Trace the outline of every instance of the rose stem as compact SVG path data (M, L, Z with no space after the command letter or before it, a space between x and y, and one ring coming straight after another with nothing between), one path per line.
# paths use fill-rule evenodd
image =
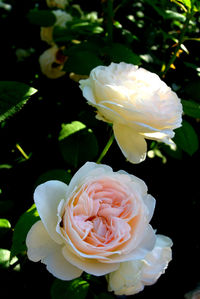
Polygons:
M105 10L106 14L106 24L107 38L108 42L112 42L113 36L113 19L114 15L113 8L113 1L115 0L107 0L107 6Z
M16 147L20 152L27 161L29 158L29 157L24 151L18 143L17 142Z
M162 75L162 78L164 78L166 74L170 68L170 67L174 62L177 56L177 54L180 48L182 43L183 43L185 34L188 28L189 23L193 15L193 13L188 12L186 16L186 20L184 25L180 34L180 37L176 47L173 54L170 59L164 70L161 75Z
M114 134L112 133L107 143L99 157L97 161L95 162L99 164L100 164L102 160L108 151L112 144L114 140Z

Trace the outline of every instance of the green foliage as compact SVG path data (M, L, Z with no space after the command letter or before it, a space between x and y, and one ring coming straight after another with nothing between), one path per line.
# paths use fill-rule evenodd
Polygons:
M75 279L70 281L64 281L56 279L53 284L51 288L51 298L54 299L66 298L81 299L85 299L87 295L89 287L89 285L88 281L87 281L80 277L80 278Z
M84 51L76 52L68 58L66 64L65 62L64 70L68 72L73 72L77 74L84 75L89 75L90 71L97 66L102 65L103 63L101 59L94 53L86 50L82 50Z
M123 62L130 63L135 65L139 65L141 60L139 56L126 46L122 44L118 43L110 43L108 46L105 42L92 41L84 42L78 45L73 46L70 48L64 51L65 54L68 58L65 64L64 69L68 72L73 72L77 74L84 75L89 75L90 71L97 66L102 65L108 65L112 62L118 63Z
M61 152L64 159L69 165L76 168L82 164L86 161L90 161L94 159L97 155L98 151L98 145L97 140L94 134L91 129L87 128L84 124L78 121L73 122L68 124L62 124L62 128L58 138Z
M200 104L196 102L192 101L182 100L183 110L185 114L191 117L196 118L200 118Z
M105 47L102 51L107 58L108 55L109 59L109 63L112 62L118 63L122 62L138 65L140 64L140 59L139 55L136 54L130 49L126 46L122 44L118 43L113 43Z
M9 250L0 248L0 269L4 268L8 268L18 261L17 257L13 257L11 260L10 256L10 252ZM13 270L17 270L17 272L20 268L19 265L16 265L13 269Z
M90 14L86 14L86 15L82 12L81 11L81 15L79 18L75 16L72 21L67 22L67 24L65 28L60 28L62 27L55 26L53 33L53 37L55 42L59 44L65 43L69 41L76 40L85 40L85 36L87 38L94 35L103 33L103 29L101 25L102 21L102 19L98 19L97 15L95 12Z
M37 10L33 9L35 10L30 10L28 14L27 13L27 17L30 23L32 23L32 24L44 27L48 27L53 26L56 21L56 18L54 14L49 10Z
M200 84L200 80L198 79L191 81L184 87L184 91L187 97L189 97L189 99L194 100L199 102L200 100L200 87L199 89Z
M181 149L191 156L197 151L199 147L199 143L198 136L191 124L184 120L181 128L176 129L176 134L174 140L174 141L178 146Z
M10 230L11 226L10 222L6 219L0 219L0 238L6 233Z
M35 204L33 204L30 209L29 209L23 214L21 216L17 222L14 228L11 251L11 258L26 251L26 246L25 242L27 234L30 229L34 223L38 221L40 218L36 209L36 208Z
M11 116L20 110L27 102L31 95L32 95L37 92L37 90L23 83L14 81L0 81L0 122Z
M36 182L36 186L50 180L58 180L63 182L67 184L69 184L70 181L72 176L70 172L63 169L52 169L40 175Z

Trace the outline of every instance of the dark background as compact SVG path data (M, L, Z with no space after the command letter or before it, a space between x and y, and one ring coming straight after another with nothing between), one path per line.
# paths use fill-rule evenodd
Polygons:
M3 191L0 195L0 203L6 200L9 204L7 210L0 210L0 217L8 219L14 227L21 214L25 212L33 203L33 193L38 179L44 172L54 169L62 169L66 170L70 168L61 156L58 140L58 136L62 123L79 120L78 113L84 110L88 116L88 123L95 116L94 111L86 103L76 82L71 81L68 76L55 80L51 80L42 75L39 68L38 60L39 56L47 46L40 41L39 28L28 23L26 15L30 8L34 7L34 1L12 1L13 8L11 12L6 12L0 8L0 38L1 42L0 53L0 79L23 82L38 89L38 93L33 96L23 109L3 124L0 129L0 164L8 164L13 167L9 169L0 169L0 187ZM169 236L173 241L173 259L170 263L168 268L155 285L145 287L144 291L136 295L135 298L184 298L184 294L196 288L200 282L199 271L199 213L200 209L199 168L199 152L195 153L192 157L183 152L182 159L175 159L167 155L167 163L163 164L161 159L157 157L153 159L148 158L140 164L136 165L126 162L115 141L107 155L102 162L111 166L115 171L122 169L141 178L146 182L150 194L156 198L156 209L151 223L158 233ZM49 289L54 277L46 271L45 266L25 260L21 268L21 272L6 271L0 270L2 299L15 297L24 298L50 298ZM184 56L178 63L176 72L170 71L165 80L169 85L174 82L181 83L182 87L180 93L184 94L184 82L193 79L193 72L186 73L182 60L192 61L194 57L199 55L199 44L187 43L192 56ZM99 141L99 154L108 140L110 131L107 124L94 120L92 129ZM32 47L36 50L26 61L19 62L16 58L15 51L18 47L27 49ZM101 10L101 6L98 1L79 1L85 10ZM12 230L0 242L0 247L11 249ZM135 43L135 49L140 53L146 49L151 41L147 39ZM22 156L16 147L17 142L27 154L32 153L29 160L20 162ZM189 119L198 134L199 131L199 122ZM127 6L118 17L122 22L127 12ZM157 64L149 67L156 70ZM149 15L154 18L153 10ZM76 169L71 169L73 174ZM149 26L155 26L151 22ZM37 79L34 74L38 74Z

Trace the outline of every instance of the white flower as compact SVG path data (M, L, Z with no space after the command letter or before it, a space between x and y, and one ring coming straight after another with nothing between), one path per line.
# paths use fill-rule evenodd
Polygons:
M69 22L72 20L72 16L68 13L62 10L58 9L59 10L52 10L52 13L55 15L56 19L56 20L53 26L45 27L41 27L40 34L41 39L49 44L54 44L53 39L53 33L54 27L58 27L65 28L67 22Z
M138 178L123 171L114 172L109 166L96 164L88 161L74 176L69 185L63 183L58 181L49 181L37 187L34 194L34 199L41 221L36 222L32 227L27 236L26 242L28 250L27 253L29 259L36 262L40 260L47 265L47 270L60 279L69 280L80 276L83 271L96 276L105 275L118 269L121 262L136 260L143 258L153 249L156 239L155 233L149 222L153 214L155 205L155 200L151 195L147 194L147 188L144 182Z
M59 9L57 10L53 10L52 12L55 16L56 17L56 21L54 25L54 26L58 26L64 28L67 22L73 21L72 20L72 16L68 13Z
M64 9L68 3L68 0L46 0L47 6L51 8L55 7L59 8Z
M112 63L108 66L98 66L92 70L88 79L80 81L80 87L89 104L97 108L97 118L107 122L113 123L114 134L117 142L123 153L128 160L133 163L138 163L144 160L146 156L147 146L145 139L151 139L164 142L169 144L173 143L171 139L175 136L173 130L181 126L182 116L182 106L178 97L157 75L146 70L133 65L121 62L120 64Z
M54 79L58 78L64 75L65 75L66 71L62 71L62 69L67 58L63 55L60 49L55 45L43 52L43 54L39 57L39 61L41 70L42 73L49 78ZM55 62L56 66L54 66L54 64Z
M108 290L113 291L117 295L132 295L137 293L143 290L145 285L151 285L155 283L158 279L164 272L172 258L172 253L171 249L172 243L171 239L165 236L161 235L157 235L157 238L155 246L151 252L146 255L144 259L132 261L121 263L119 269L107 275L108 285Z

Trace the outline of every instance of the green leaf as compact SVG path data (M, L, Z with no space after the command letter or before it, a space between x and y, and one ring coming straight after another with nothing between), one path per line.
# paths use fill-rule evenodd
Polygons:
M82 123L78 121L73 121L72 123L68 124L62 124L62 128L59 134L59 136L58 140L60 141L66 138L72 134L74 134L74 133L86 128L86 127L87 126Z
M191 156L197 151L199 147L199 143L198 136L195 131L193 127L187 121L183 121L182 126L182 127L175 130L175 136L173 140L180 148Z
M0 268L8 268L9 266L10 255L10 251L9 250L0 248Z
M71 299L71 298L76 299L85 299L87 295L89 287L89 283L85 280L80 277L80 278L75 279L70 281L64 281L56 279L52 285L51 290L51 298L54 299L66 298Z
M173 149L168 145L163 143L160 145L162 149L163 149L166 154L173 158L180 160L182 159L182 151L177 145L175 149Z
M10 252L9 250L0 248L0 268L9 268L9 266L14 264L14 263L18 261L17 257L13 257L11 260L10 256ZM17 272L20 268L19 264L18 266L17 264L13 269L13 270L17 270Z
M176 20L181 22L185 22L186 18L183 14L170 10L166 10L165 13L165 18L167 19L171 19Z
M0 167L0 169L11 169L12 167L12 165L8 164L1 164Z
M13 114L17 112L25 105L28 100L30 96L37 92L37 90L23 83L14 81L0 81L0 122L13 115Z
M52 169L54 170L50 170L44 173L37 179L36 186L50 180L58 180L63 182L67 184L69 183L72 177L71 173L70 172L63 169Z
M92 160L97 156L98 152L98 145L97 140L94 134L91 129L87 128L83 123L76 121L68 124L62 124L62 128L60 134L58 138L61 152L64 159L68 164L76 168L77 166L82 164L87 161Z
M111 46L107 47L104 48L103 51L107 57L108 56L109 56L110 62L120 63L121 62L130 63L136 65L140 64L140 57L136 54L133 51L122 44L117 43L113 43Z
M35 25L40 25L38 26L46 27L53 26L56 21L56 16L49 10L31 10L27 15L28 20L29 18L29 22Z
M75 53L70 56L69 56L64 66L63 70L64 70L67 72L73 72L77 74L84 75L89 75L90 71L94 68L100 65L101 65L105 64L103 62L94 52L85 50L81 50L78 52L79 51L73 52Z
M177 0L181 3L184 4L187 8L191 9L191 0Z
M37 212L35 204L33 204L30 209L29 209L23 214L22 214L17 223L14 229L13 237L12 239L11 254L11 258L15 256L20 253L23 253L25 250L26 252L26 246L25 242L28 231L29 231L33 224L39 220L40 220L40 218L38 212Z
M64 28L56 26L53 29L53 38L54 42L59 44L60 43L65 43L74 39L74 35L73 34L68 28Z
M0 219L0 238L6 233L10 230L11 226L10 222L6 219L2 219L4 218Z
M192 101L182 100L183 110L185 114L191 117L198 118L200 118L200 104L196 102Z
M200 79L196 79L198 80L194 80L190 81L186 86L185 85L184 92L189 99L200 101L200 87L199 89L200 83Z

